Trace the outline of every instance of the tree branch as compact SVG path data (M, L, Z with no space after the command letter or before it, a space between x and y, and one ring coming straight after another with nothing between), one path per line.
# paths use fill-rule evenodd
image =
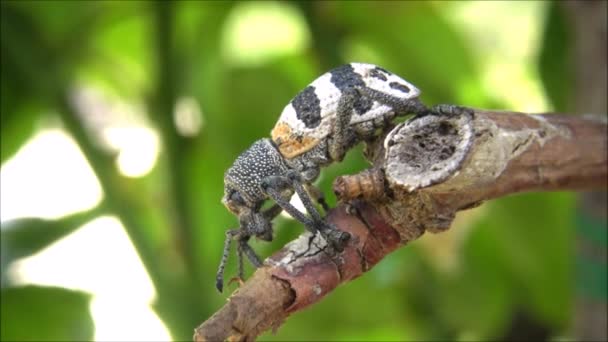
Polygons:
M403 123L367 146L366 155L374 167L356 175L339 177L334 183L334 190L342 201L348 202L329 212L326 219L352 236L345 250L338 255L327 253L326 243L320 237L305 233L266 260L265 266L257 270L251 278L232 295L224 307L195 329L194 341L252 340L268 329L277 329L289 315L317 302L340 284L354 279L370 269L390 252L421 236L425 231L438 232L448 229L457 211L474 207L486 200L526 191L576 190L606 188L608 172L607 124L606 118L557 115L534 115L476 110L455 116L430 116Z

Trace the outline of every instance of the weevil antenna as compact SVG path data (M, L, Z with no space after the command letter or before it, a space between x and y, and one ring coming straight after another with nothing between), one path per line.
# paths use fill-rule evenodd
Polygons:
M275 204L269 208L267 209L262 213L264 217L265 218L269 221L270 221L280 214L282 211L283 210L279 205Z
M220 262L216 276L216 287L220 294L223 290L223 280L225 267L229 256L231 243L233 239L237 236L241 234L241 229L232 229L226 231L223 252L221 262Z

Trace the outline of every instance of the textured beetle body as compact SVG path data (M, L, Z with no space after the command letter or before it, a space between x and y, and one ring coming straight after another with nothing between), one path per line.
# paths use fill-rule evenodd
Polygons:
M389 126L396 115L414 114L423 115L428 109L417 100L420 91L408 82L381 68L371 64L351 63L329 71L314 81L296 96L285 108L271 134L272 138L260 139L239 156L225 174L225 189L222 201L229 210L239 217L239 228L227 230L223 254L216 278L218 290L222 290L224 269L232 240L238 240L239 276L243 274L242 255L245 254L255 267L261 266L261 262L247 242L253 236L269 242L273 238L271 220L283 209L313 233L319 232L334 250L340 251L348 239L349 235L324 222L312 199L328 210L321 194L312 184L319 174L322 167L342 159L347 151L360 141L366 139ZM288 202L295 192L300 198L309 215L304 214ZM276 204L269 209L261 210L266 199L272 199Z
M416 87L392 73L375 65L359 63L350 63L327 72L318 78L302 91L285 107L277 123L271 133L273 140L285 158L291 159L311 149L332 134L337 118L339 100L344 92L348 89L365 87L398 99L407 100L417 98L420 92ZM395 117L395 110L390 106L365 97L361 97L353 104L354 112L350 120L351 125L368 122L381 121L385 122Z
M284 174L289 168L281 155L273 144L269 139L262 139L257 141L248 149L238 156L232 166L226 171L224 179L225 183L225 194L223 201L227 206L230 205L229 197L233 189L239 192L243 199L251 208L260 205L269 197L261 191L260 184L266 177ZM236 210L229 207L229 210L234 211Z

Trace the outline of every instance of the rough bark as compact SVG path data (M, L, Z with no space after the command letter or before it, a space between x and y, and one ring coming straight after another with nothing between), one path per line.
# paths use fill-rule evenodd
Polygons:
M308 233L302 235L266 260L264 267L258 269L250 279L234 293L219 311L195 329L194 341L253 340L264 331L278 328L288 316L319 301L342 283L356 278L370 269L390 252L421 236L425 231L440 232L449 228L456 212L476 206L486 200L524 191L606 189L608 170L607 126L605 118L558 115L528 115L519 113L476 110L472 113L455 116L431 116L401 124L391 131L388 138L382 137L367 146L366 155L374 167L357 175L339 177L334 184L334 191L345 203L330 211L326 219L337 227L352 234L343 253L331 253L322 238Z

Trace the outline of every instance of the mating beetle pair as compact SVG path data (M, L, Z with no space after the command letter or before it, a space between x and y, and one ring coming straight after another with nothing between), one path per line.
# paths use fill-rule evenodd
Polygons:
M341 251L350 236L325 222L313 202L319 203L324 209L328 209L321 192L311 183L319 176L320 168L342 160L346 152L358 143L377 135L379 131L390 126L395 116L409 114L424 115L430 111L418 100L420 91L408 82L386 70L372 64L350 63L323 74L293 98L283 111L271 134L271 139L265 138L257 141L237 158L224 175L225 190L222 202L239 219L240 227L226 232L223 254L216 277L216 287L221 292L223 288L223 275L229 252L231 241L236 239L239 264L239 279L243 277L243 253L256 268L263 264L247 242L252 236L269 242L273 239L272 219L284 210L301 223L311 232L319 232L334 250ZM295 191L310 215L306 215L290 204L289 200ZM262 206L267 199L271 199L276 203L271 207L262 211Z

